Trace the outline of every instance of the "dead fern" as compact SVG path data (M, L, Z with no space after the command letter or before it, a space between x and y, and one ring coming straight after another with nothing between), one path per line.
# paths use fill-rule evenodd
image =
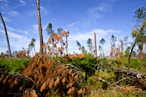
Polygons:
M83 93L81 90L83 90L86 86L86 82L82 74L81 75L81 71L78 67L68 64L62 64L62 65L52 58L48 58L48 56L36 54L35 57L33 57L29 65L21 74L23 74L28 77L35 81L35 82L38 85L37 90L39 90L41 96L46 96L51 94L52 93L56 93L54 94L62 96L64 95L68 95L75 96L75 97L80 95L81 97L84 93L85 95L87 92L87 88L86 90L85 88L86 92Z
M19 74L13 74L6 72L0 72L0 76L1 74L0 79L0 97L10 97L17 96L21 96L25 93L24 92L27 88L31 88L35 83L29 78L21 75Z

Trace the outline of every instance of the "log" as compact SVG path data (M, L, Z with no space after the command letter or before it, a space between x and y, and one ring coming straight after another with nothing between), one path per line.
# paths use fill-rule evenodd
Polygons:
M133 72L121 69L114 67L112 68L116 70L116 72L125 74L129 76L133 76L137 78L141 78L145 79L145 76L146 74L142 74L137 72Z

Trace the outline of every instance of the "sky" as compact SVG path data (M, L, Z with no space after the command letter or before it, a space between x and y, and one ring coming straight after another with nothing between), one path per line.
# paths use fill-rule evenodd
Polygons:
M97 49L101 38L104 38L106 42L104 45L104 50L107 55L110 53L110 39L113 34L117 39L117 40L116 44L117 48L120 43L121 36L123 37L128 36L129 38L129 42L133 40L131 36L132 28L137 23L133 21L134 12L139 8L140 8L146 5L146 0L40 0L40 7L41 19L43 31L43 38L44 42L47 42L49 37L47 34L46 28L49 23L52 23L54 32L56 32L59 27L64 29L66 31L70 31L70 33L68 37L68 41L69 53L74 53L72 52L81 53L78 48L76 42L76 40L80 42L82 46L85 46L85 48L88 52L88 48L86 43L89 37L90 38L91 38L94 44L94 29L95 27L97 43ZM4 19L8 33L8 35L12 52L22 50L22 47L27 49L30 42L32 38L35 38L36 40L35 44L35 48L38 53L39 49L39 34L38 25L37 12L37 8L36 4L37 0L0 0L0 11ZM7 44L6 38L1 20L0 21L0 53L4 52L8 49Z

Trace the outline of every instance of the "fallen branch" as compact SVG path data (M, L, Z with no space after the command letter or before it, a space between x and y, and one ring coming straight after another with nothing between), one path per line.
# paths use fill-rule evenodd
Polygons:
M100 80L99 81L108 83L109 85L113 85L112 84L103 79L99 78L100 77L93 77L98 79L96 80Z
M116 85L122 81L129 79L129 77L125 77L127 78L124 78L112 84L112 86Z
M145 76L146 74L136 73L138 72L133 72L121 69L114 67L112 68L116 70L116 72L125 74L129 76L133 76L137 78L141 78L145 79Z

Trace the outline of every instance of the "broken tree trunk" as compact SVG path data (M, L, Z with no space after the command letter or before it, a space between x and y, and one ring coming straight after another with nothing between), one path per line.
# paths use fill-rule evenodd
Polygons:
M128 70L129 72L130 64L130 58L132 54L134 48L136 44L136 39L131 49L131 51L128 58Z
M143 41L141 41L141 46L139 54L139 59L142 59L142 55L143 47Z
M146 74L142 74L138 72L133 72L121 69L113 67L113 69L115 69L117 73L120 73L128 75L126 76L133 78L131 79L136 78L137 79L136 82L138 82L139 85L144 89L146 89L146 79L145 78Z
M97 57L97 52L96 39L96 33L94 28L94 35L95 47L95 57Z
M68 56L68 43L67 39L68 35L66 33L66 53Z
M9 40L6 27L5 24L5 23L1 14L0 12L0 15L4 28L7 41L8 49L10 58L11 57L12 58L10 46Z
M37 0L37 8L38 22L39 31L40 43L40 53L43 54L43 41L42 28L41 22L40 9L40 5L39 1L41 0Z
M112 68L116 70L116 72L125 74L129 76L133 76L137 78L141 78L145 79L146 74L142 74L137 72L133 72L121 69L114 67Z
M123 52L123 38L121 36L121 52Z

